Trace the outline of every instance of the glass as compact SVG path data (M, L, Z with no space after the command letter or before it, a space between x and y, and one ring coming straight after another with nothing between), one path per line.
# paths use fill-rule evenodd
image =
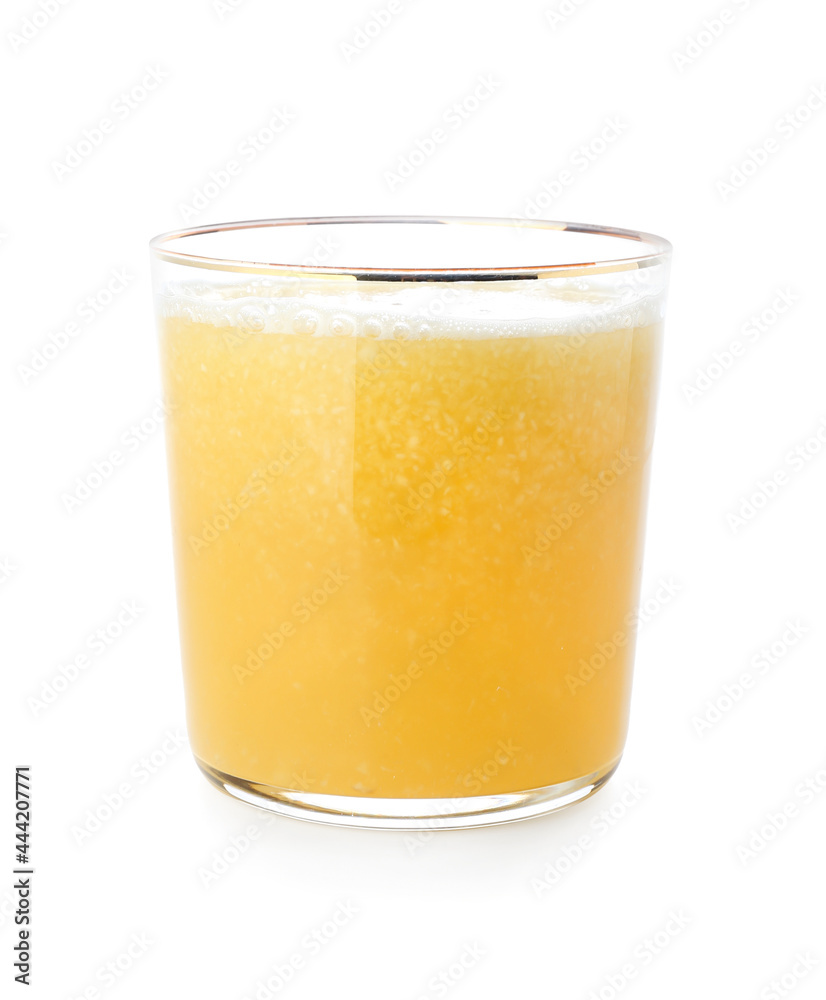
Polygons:
M344 825L411 830L479 826L539 815L584 798L603 785L618 765L626 737L649 469L670 245L658 237L629 231L553 222L458 218L256 220L157 236L151 245L166 402L170 487L189 736L196 760L207 778L226 793L279 814Z

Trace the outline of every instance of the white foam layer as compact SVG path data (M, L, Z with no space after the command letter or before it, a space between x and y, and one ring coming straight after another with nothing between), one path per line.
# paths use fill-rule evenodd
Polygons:
M232 284L169 283L158 298L159 314L165 318L176 317L219 328L232 327L251 333L276 333L319 336L363 336L375 338L416 339L432 338L477 339L554 335L571 336L650 325L663 320L664 293L645 271L580 279L525 280L496 282L410 283L265 279Z

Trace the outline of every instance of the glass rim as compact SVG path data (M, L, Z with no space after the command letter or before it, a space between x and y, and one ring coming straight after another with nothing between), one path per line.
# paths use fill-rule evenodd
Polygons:
M671 255L673 245L662 237L641 231L582 223L500 217L448 216L379 216L336 216L281 218L237 221L168 231L153 238L148 246L155 257L166 262L213 270L267 275L336 277L367 281L469 281L534 279L635 270L667 262ZM384 224L485 225L521 229L547 230L616 238L648 246L645 252L603 260L523 266L456 268L389 268L334 266L318 264L278 263L202 256L168 248L167 243L188 237L238 230L298 226Z

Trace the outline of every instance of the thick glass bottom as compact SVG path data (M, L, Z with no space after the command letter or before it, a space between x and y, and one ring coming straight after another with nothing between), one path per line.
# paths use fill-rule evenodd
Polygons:
M211 783L230 796L273 813L307 821L356 828L404 831L462 829L494 825L542 816L587 798L606 783L618 766L620 757L602 770L569 781L532 789L490 795L449 798L380 798L319 794L253 782L218 771L196 757L196 762Z

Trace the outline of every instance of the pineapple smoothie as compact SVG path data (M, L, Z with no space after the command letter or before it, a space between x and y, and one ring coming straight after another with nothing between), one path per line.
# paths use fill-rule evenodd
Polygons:
M621 756L626 730L634 645L630 621L638 598L645 504L661 333L659 304L652 298L625 308L615 294L567 282L509 281L476 287L250 279L199 294L180 286L161 303L162 360L169 413L167 432L183 656L191 745L202 767L258 787L322 795L392 798L447 798L520 792L609 772Z

